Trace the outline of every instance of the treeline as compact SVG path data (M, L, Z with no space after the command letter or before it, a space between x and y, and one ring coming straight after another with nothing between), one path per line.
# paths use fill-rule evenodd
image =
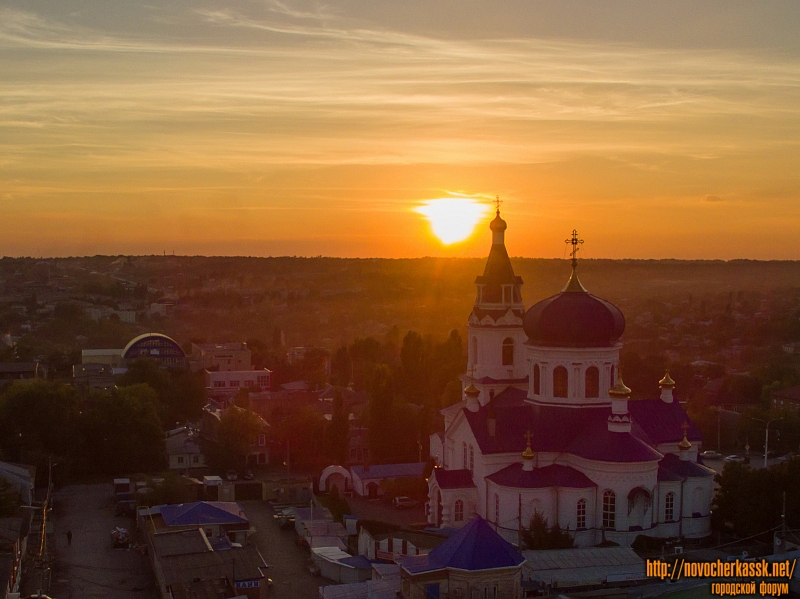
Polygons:
M743 464L729 463L715 479L719 487L715 499L715 505L712 513L716 530L727 529L742 537L747 537L768 532L771 539L771 531L780 525L784 494L786 502L786 523L788 529L797 529L800 523L800 460L794 459L781 464L762 469L755 469Z
M55 463L54 478L61 481L161 469L164 465L164 430L199 416L205 401L205 392L201 380L186 372L168 372L160 370L152 360L134 361L114 390L84 393L68 385L55 381L37 380L9 385L0 396L0 457L7 461L36 465L40 473L47 473L48 458L52 457Z
M457 377L465 370L463 341L455 329L443 341L410 330L398 345L395 330L382 344L372 338L358 339L348 346L343 346L336 352L332 361L332 379L335 384L352 386L356 390L366 390L369 397L365 420L369 430L368 438L371 460L375 463L417 461L420 454L427 455L428 435L434 430L440 408L460 399L460 384Z

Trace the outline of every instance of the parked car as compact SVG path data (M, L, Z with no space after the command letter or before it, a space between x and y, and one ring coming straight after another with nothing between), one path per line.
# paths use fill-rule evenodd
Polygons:
M419 502L413 499L406 496L399 496L394 498L393 504L396 509L409 509L417 507L419 504Z
M238 480L238 474L236 470L231 469L226 472L225 476L228 481L234 481Z
M701 457L705 459L716 459L723 458L721 454L715 451L711 450L708 450L701 453Z
M724 460L724 462L742 463L745 462L745 458L741 456L735 455L728 455Z
M244 474L243 476L244 480L248 481L252 481L254 478L254 474L251 469L247 469Z

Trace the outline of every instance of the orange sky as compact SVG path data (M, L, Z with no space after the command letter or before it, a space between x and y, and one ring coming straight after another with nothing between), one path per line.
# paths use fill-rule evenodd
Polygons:
M568 232L577 227L585 241L584 257L800 259L800 2L706 2L509 2L494 8L476 0L399 3L381 0L329 3L184 0L159 7L135 1L0 1L0 255L70 255L135 253L370 256L485 255L490 236L484 222L467 242L444 247L415 208L427 199L464 195L487 201L499 193L509 227L507 242L511 255L561 257Z

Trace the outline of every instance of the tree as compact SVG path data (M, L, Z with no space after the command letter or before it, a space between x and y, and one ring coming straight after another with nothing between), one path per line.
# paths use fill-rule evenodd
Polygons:
M348 413L344 406L344 402L341 391L337 390L334 397L332 417L331 421L327 425L325 431L325 453L333 463L343 465L347 463L348 453L349 429Z
M121 388L113 392L99 392L91 394L80 406L77 427L77 459L74 467L77 472L84 474L102 474L109 475L127 473L134 471L148 471L162 468L164 460L164 436L158 412L158 401L155 391L145 383Z
M216 433L215 438L206 451L211 467L219 469L240 469L246 465L246 458L260 433L264 432L266 423L256 414L249 410L232 406L222 414Z
M528 527L522 530L522 543L526 549L533 550L558 549L572 548L574 545L572 537L567 530L561 530L558 524L549 527L547 520L540 512L535 511Z
M392 419L393 415L394 391L391 372L388 366L382 364L375 367L369 389L369 403L368 407L369 429L368 441L372 458L376 463L384 463L389 459L392 452L395 427Z
M353 364L347 346L342 346L337 350L332 359L331 366L331 384L346 387L352 382L351 379Z

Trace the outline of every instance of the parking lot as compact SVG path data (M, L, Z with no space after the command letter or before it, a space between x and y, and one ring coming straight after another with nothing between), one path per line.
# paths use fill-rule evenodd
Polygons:
M114 515L114 508L111 501L112 487L109 483L88 485L73 485L60 490L55 494L54 511L55 528L49 549L56 554L51 581L50 595L59 599L104 599L110 597L117 599L157 599L158 595L147 558L133 550L113 549L110 533L117 526L131 528L133 520ZM67 540L67 531L72 531L72 542L70 547Z

